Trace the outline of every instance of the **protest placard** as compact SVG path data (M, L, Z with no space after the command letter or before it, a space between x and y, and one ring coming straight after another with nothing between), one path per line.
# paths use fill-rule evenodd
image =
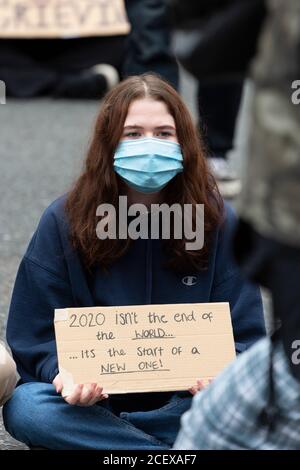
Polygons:
M122 35L126 34L130 31L130 26L128 22L124 4L124 0L4 0L0 1L0 37L5 38L56 38L80 37L89 36Z
M229 363L235 358L235 351L229 303L196 303L192 304L169 304L55 309L55 330L60 374L64 384L64 395L68 395L77 383L97 383L104 387L104 391L110 394L136 392L186 390L196 383L197 378L203 379L205 384L212 379Z

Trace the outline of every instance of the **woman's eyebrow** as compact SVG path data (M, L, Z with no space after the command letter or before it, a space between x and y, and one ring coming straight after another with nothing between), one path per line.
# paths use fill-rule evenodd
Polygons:
M158 130L169 130L176 131L176 128L174 126L170 125L159 125L161 126L157 126L153 129ZM144 129L144 127L139 125L126 125L128 126L124 126L124 130L135 129Z
M123 129L143 129L143 126L135 125L128 125L123 127L125 128Z
M174 130L174 131L176 130L174 126L170 125L163 125L155 127L156 130L166 129L170 130Z

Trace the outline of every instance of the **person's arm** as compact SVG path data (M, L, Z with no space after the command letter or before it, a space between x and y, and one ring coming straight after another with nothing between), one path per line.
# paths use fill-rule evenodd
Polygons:
M9 354L4 346L0 342L0 406L3 406L8 399L9 399L12 394L15 387L17 381L16 366L13 360Z
M70 253L71 247L66 241L66 224L50 206L45 212L33 237L19 268L13 292L10 308L7 329L7 339L12 351L22 382L38 381L52 383L58 393L62 393L63 385L59 373L54 327L54 309L59 308L75 307L76 303L70 279L65 252ZM72 394L63 397L67 403L74 405L89 406L108 397L99 384L78 384Z
M45 212L22 260L17 275L12 296L7 325L7 340L12 352L18 371L23 382L40 381L51 383L58 372L58 367L54 327L54 309L75 306L65 258L55 213L50 206Z
M58 367L54 327L54 309L73 306L73 300L69 285L65 280L50 272L44 267L39 265L31 259L25 256L22 261L17 274L10 307L7 328L7 340L17 365L18 371L23 382L33 381L52 382L58 371Z

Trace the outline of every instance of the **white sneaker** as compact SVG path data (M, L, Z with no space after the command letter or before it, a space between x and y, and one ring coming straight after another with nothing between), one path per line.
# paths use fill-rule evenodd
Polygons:
M119 81L119 75L117 70L112 66L108 64L98 64L91 68L90 70L94 73L100 74L100 75L104 76L107 82L107 89L109 90L115 86Z
M219 190L222 196L226 199L232 199L238 196L241 190L241 180L237 176L227 159L222 158L210 157L209 156L208 161L211 171L217 182Z

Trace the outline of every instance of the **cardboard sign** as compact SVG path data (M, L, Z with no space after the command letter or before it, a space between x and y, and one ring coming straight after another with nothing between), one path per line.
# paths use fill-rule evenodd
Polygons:
M235 350L230 312L228 303L200 303L196 304L172 304L82 308L55 309L55 329L59 367L64 386L63 394L68 395L78 383L97 383L104 387L104 391L110 394L138 392L184 390L196 384L196 379L203 379L206 384L235 358Z
M21 38L41 38L58 37L62 38L88 36L119 35L127 34L130 29L125 10L124 0L0 0L0 37Z

